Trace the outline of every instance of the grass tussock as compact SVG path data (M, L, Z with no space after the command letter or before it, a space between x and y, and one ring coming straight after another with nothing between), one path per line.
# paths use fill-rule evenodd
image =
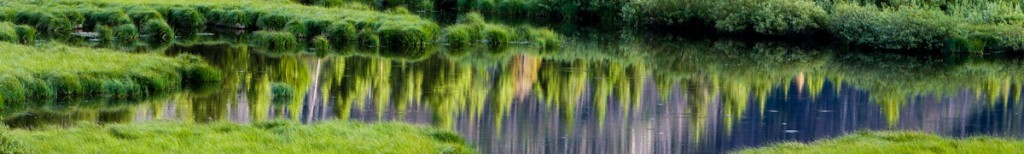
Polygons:
M622 7L621 12L623 20L636 25L673 25L677 27L711 27L719 32L734 33L749 33L763 35L780 35L791 36L825 34L839 41L858 46L891 50L921 50L963 52L975 52L1024 51L1024 9L1018 1L995 0L973 1L906 1L890 0L870 1L852 0L830 1L795 0L773 0L759 1L737 0L714 1L710 0L652 0L648 1L633 1Z
M296 122L273 121L250 124L225 123L197 124L161 123L98 125L83 125L65 129L33 131L19 130L8 130L0 131L0 143L9 143L0 145L0 153L146 153L156 151L188 153L317 153L475 153L459 135L450 131L398 123L368 124L353 122L322 122L305 126Z
M299 44L295 37L292 33L283 31L258 31L253 33L253 43L257 48L273 51L292 51L298 48Z
M141 30L141 34L142 34L149 40L156 41L165 42L173 40L175 36L175 32L173 28L166 22L161 20L148 20L143 26Z
M775 144L770 146L740 150L733 153L746 154L781 153L854 153L862 154L879 153L1014 153L1024 150L1024 142L1017 140L996 138L994 137L974 137L963 139L953 139L924 133L914 132L860 132L849 135L833 139L818 141L809 144L792 142Z
M495 47L501 47L516 43L523 43L536 45L547 48L551 48L560 46L562 39L560 35L549 29L545 28L536 28L524 26L514 27L498 24L487 23L480 13L470 13L461 18L459 23L454 25L449 26L444 29L444 39L450 46L461 47L476 43L485 44Z
M169 1L129 0L62 0L46 1L24 0L11 0L0 4L0 20L11 21L18 24L32 25L43 34L60 38L69 35L74 29L98 30L92 26L108 26L115 29L120 25L133 24L138 28L140 36L159 40L175 38L170 33L185 37L202 30L209 26L214 26L259 31L286 31L292 33L299 41L307 41L320 36L326 36L332 44L343 45L352 42L375 47L423 47L437 42L442 36L442 28L432 21L420 17L413 13L421 10L412 5L404 5L414 3L433 4L429 1L388 1L386 5L395 5L386 11L378 11L356 7L327 7L307 6L284 0L259 1L255 0L191 0ZM514 32L510 28L499 31ZM319 3L314 1L304 1L304 3Z
M177 58L171 58L153 54L132 54L99 49L69 47L57 44L47 44L37 47L4 43L0 43L0 48L5 49L0 54L0 72L4 72L0 77L0 97L7 102L17 102L34 99L66 98L80 96L90 96L122 98L140 96L161 92L179 89L184 85L219 80L219 73L207 65L199 57L189 56L181 56Z

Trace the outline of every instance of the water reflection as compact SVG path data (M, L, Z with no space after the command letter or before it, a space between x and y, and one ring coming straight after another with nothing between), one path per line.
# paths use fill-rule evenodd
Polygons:
M405 121L458 130L485 153L710 153L783 141L808 141L864 129L912 129L956 136L984 134L1021 137L1023 119L1019 114L1024 108L1019 105L1024 71L1019 60L975 57L961 58L937 58L876 54L848 54L830 49L774 44L727 41L628 40L577 42L557 51L546 51L525 47L490 50L481 49L412 51L426 54L404 57L394 51L349 51L342 54L270 54L252 51L247 46L228 43L197 43L179 44L164 51L168 55L187 53L203 56L223 72L223 83L203 92L185 92L123 103L101 103L106 101L67 104L51 103L42 107L5 106L2 119L5 124L20 128L68 125L82 120L100 123L164 120L198 123L223 120L245 122L273 119L289 119L308 122L330 119L344 119L364 121Z

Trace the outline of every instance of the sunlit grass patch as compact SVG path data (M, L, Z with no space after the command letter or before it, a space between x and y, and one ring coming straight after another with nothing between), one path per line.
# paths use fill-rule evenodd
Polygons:
M157 151L183 153L475 153L459 135L450 131L398 123L366 124L355 122L324 122L308 125L303 125L296 122L260 122L252 124L221 123L203 124L159 123L129 124L120 124L101 126L88 124L65 129L35 131L17 130L0 130L0 143L9 143L0 145L0 153L13 152L36 153L145 153Z
M153 54L132 54L100 49L69 47L53 43L41 45L37 47L4 43L0 43L0 48L5 51L0 53L0 73L0 93L6 102L15 102L38 98L79 97L83 96L100 97L126 97L141 96L163 91L168 91L178 89L184 85L219 80L219 73L208 66L202 60L192 56L184 56L176 58L171 58Z
M735 153L823 153L925 153L1012 153L1024 151L1024 141L1012 139L1005 139L990 137L974 137L962 139L954 139L925 133L915 132L860 132L833 139L823 140L808 144L792 142L780 143L765 147L754 148L737 151Z

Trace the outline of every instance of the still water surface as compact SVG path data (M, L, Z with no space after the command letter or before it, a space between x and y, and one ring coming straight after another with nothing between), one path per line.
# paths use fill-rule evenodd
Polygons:
M212 43L176 44L162 52L171 56L184 53L199 55L224 72L222 83L140 100L126 101L95 100L71 103L49 103L42 107L7 107L0 118L4 124L26 129L70 125L83 121L99 123L124 123L154 121L178 121L186 123L221 121L249 122L276 119L289 119L309 123L323 120L344 119L370 122L399 121L457 130L483 153L719 153L740 148L789 141L811 141L863 130L917 130L952 136L987 135L1024 137L1024 121L1020 99L1024 70L1019 60L978 57L951 59L878 54L849 54L828 49L747 42L667 39L661 40L627 40L577 41L555 50L543 50L529 47L450 49L430 49L423 55L402 57L392 53L405 51L347 51L329 54L269 53L230 43Z

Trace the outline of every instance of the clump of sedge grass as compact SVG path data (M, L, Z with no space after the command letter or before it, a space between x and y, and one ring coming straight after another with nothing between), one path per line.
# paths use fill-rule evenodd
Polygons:
M148 40L152 41L167 42L173 40L175 33L173 28L166 22L162 20L149 20L142 26L141 30L141 34L145 35Z
M770 146L757 148L745 149L735 152L743 154L748 153L754 154L773 153L887 153L919 153L923 152L932 153L1011 153L1024 151L1024 141L1009 139L1005 139L990 137L974 137L963 139L953 139L930 134L915 132L861 132L837 138L819 141L809 144L790 142L775 144Z
M171 7L170 9L166 10L167 14L166 19L169 24L180 30L191 31L195 31L205 27L206 21L204 15L195 8L187 7Z
M359 44L365 47L376 47L380 46L380 40L376 33L373 32L369 30L363 29L365 30L362 30L358 33L357 38Z
M19 38L19 43L26 44L31 44L35 42L36 36L36 31L33 27L25 25L19 25L15 27L15 29Z
M125 24L114 28L114 32L113 34L116 40L118 40L124 42L128 42L133 41L138 38L138 32L137 27L131 24Z
M452 131L400 123L386 123L368 124L356 122L336 121L327 121L305 125L297 122L285 121L272 121L247 124L220 122L205 124L161 123L94 125L81 125L66 129L44 130L5 130L0 133L0 143L10 142L19 144L0 144L25 153L143 153L173 149L177 152L188 153L369 153L451 153L456 154L475 153L474 149L470 148L461 136Z
M337 45L350 43L355 41L357 36L357 31L355 27L351 24L347 22L341 21L343 22L336 22L330 25L326 30L326 34L331 42Z
M119 98L136 97L159 92L179 89L186 83L197 83L220 80L219 73L200 60L183 58L170 58L154 54L133 54L108 50L85 48L69 47L58 44L49 44L38 47L27 46L0 42L0 47L6 50L0 53L0 72L5 72L0 75L0 93L7 102L17 102L40 98L46 99L61 97L114 97Z
M331 49L331 44L328 38L324 36L318 36L312 39L312 43L314 50L315 50L319 52L323 52L330 51Z
M253 33L253 43L257 48L273 51L292 51L298 47L298 43L295 35L292 34L292 33L280 31L258 31Z
M114 32L112 28L108 26L104 25L100 25L95 27L94 32L97 33L99 38L101 42L110 42L114 40L115 40Z

